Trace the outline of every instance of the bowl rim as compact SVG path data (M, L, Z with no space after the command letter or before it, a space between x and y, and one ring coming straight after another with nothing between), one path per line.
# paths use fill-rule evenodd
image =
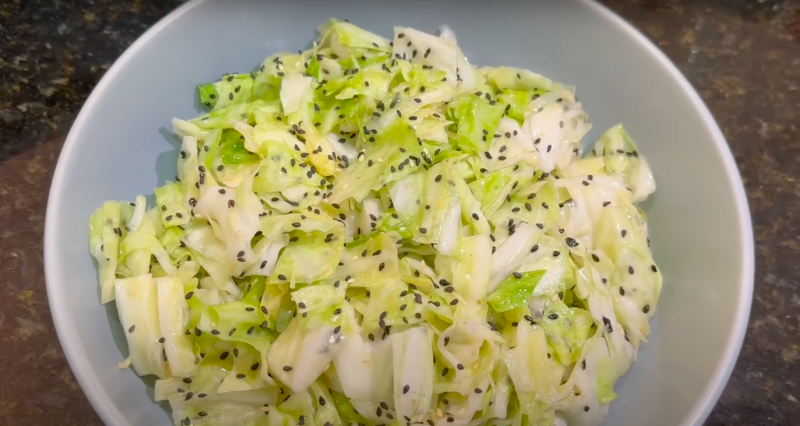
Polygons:
M592 0L573 0L596 12L599 17L620 28L639 44L667 70L693 104L711 135L726 172L726 176L735 202L741 238L741 264L739 288L739 298L734 325L728 337L724 355L702 395L687 414L682 426L701 426L714 407L727 383L740 352L748 324L753 293L755 273L755 255L753 231L749 207L743 183L732 153L719 127L709 110L696 91L677 67L660 49L629 23L608 8ZM112 79L145 44L182 15L207 0L191 0L168 14L151 27L126 49L113 64L92 91L82 107L68 134L59 157L51 183L46 212L44 236L44 261L46 286L50 311L59 340L74 376L96 412L106 425L124 424L124 418L108 395L99 391L101 387L97 378L89 372L91 368L78 341L69 337L78 331L72 322L64 305L60 302L65 286L61 285L61 277L57 274L53 259L57 257L56 244L56 222L55 206L60 204L63 191L62 184L68 161L78 141L77 136L101 95Z
M721 361L714 372L711 379L703 393L686 416L682 426L702 426L719 399L732 373L742 347L749 321L753 294L755 275L755 248L752 223L749 206L743 182L731 150L722 132L710 111L700 96L688 80L672 61L652 42L631 24L605 6L591 0L577 0L594 9L605 19L620 27L648 51L672 76L688 96L711 134L717 150L721 157L735 201L739 223L742 264L740 272L741 278L739 285L739 300L733 328L728 337L728 343Z

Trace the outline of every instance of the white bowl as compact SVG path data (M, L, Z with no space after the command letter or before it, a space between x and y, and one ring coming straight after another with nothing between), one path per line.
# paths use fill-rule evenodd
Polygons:
M625 22L602 7L587 1L446 1L377 3L370 1L329 2L325 0L278 2L195 0L181 7L149 30L109 70L85 104L66 141L52 184L46 219L45 252L47 287L56 328L72 369L97 412L109 426L171 425L167 412L152 400L152 383L116 366L127 354L127 346L113 306L100 305L96 274L88 249L88 216L107 199L132 199L175 176L176 149L166 138L171 118L197 116L193 100L196 85L232 71L248 71L274 51L303 49L314 37L314 27L331 17L347 18L369 30L388 36L396 24L433 32L442 23L454 29L464 52L477 65L508 65L526 68L575 87L594 126L586 144L615 123L623 122L651 163L659 189L647 204L653 251L665 276L663 291L649 342L640 351L638 361L617 385L619 396L604 424L620 426L663 425L700 425L713 407L727 380L738 355L749 315L754 273L753 237L745 194L732 156L713 118L689 84L661 52Z

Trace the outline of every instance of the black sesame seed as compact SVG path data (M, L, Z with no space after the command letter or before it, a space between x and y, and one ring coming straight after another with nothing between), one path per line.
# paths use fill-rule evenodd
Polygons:
M133 333L135 331L135 327L137 326L133 325L129 327L128 330L129 333Z
M287 365L283 367L283 371L287 371L285 372L291 371L293 367L292 367L288 365Z

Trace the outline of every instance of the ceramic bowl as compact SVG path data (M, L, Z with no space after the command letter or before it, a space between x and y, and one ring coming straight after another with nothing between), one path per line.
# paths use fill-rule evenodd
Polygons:
M739 352L749 315L754 271L752 228L743 187L732 156L720 130L696 92L665 55L628 24L599 5L584 0L536 1L495 0L488 2L447 0L422 2L326 1L234 1L194 0L182 6L151 28L117 60L91 94L68 135L53 180L46 217L45 252L47 288L54 321L64 350L77 380L104 422L112 426L170 425L169 412L152 400L152 382L117 366L127 355L127 345L113 305L100 305L96 272L88 248L89 215L107 199L133 200L137 194L147 194L174 176L177 151L168 138L172 117L196 117L196 84L212 80L226 72L249 71L275 51L305 49L315 37L314 28L331 17L345 19L390 38L393 26L411 26L431 33L444 23L454 30L465 54L477 65L506 65L526 68L574 87L594 126L584 143L594 141L602 131L621 121L650 161L659 188L646 204L654 254L664 274L664 286L650 337L629 372L616 384L618 395L604 424L620 426L667 425L700 426L721 394Z

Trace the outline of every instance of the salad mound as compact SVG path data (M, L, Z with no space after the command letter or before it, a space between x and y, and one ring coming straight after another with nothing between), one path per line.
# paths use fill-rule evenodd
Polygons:
M572 89L520 68L477 68L468 62L448 28L439 36L396 26L393 42L346 22L332 20L318 28L319 36L310 50L270 55L253 73L223 75L220 80L197 87L207 113L190 120L173 119L174 131L182 140L175 181L155 189L154 207L141 195L133 203L108 201L90 217L90 248L98 266L102 303L115 301L131 354L121 366L131 365L138 375L156 375L155 400L169 402L176 425L239 426L316 425L599 425L616 395L612 387L635 359L638 346L646 340L663 280L650 252L645 214L635 206L656 189L649 165L621 124L609 129L584 153L580 142L591 126Z

